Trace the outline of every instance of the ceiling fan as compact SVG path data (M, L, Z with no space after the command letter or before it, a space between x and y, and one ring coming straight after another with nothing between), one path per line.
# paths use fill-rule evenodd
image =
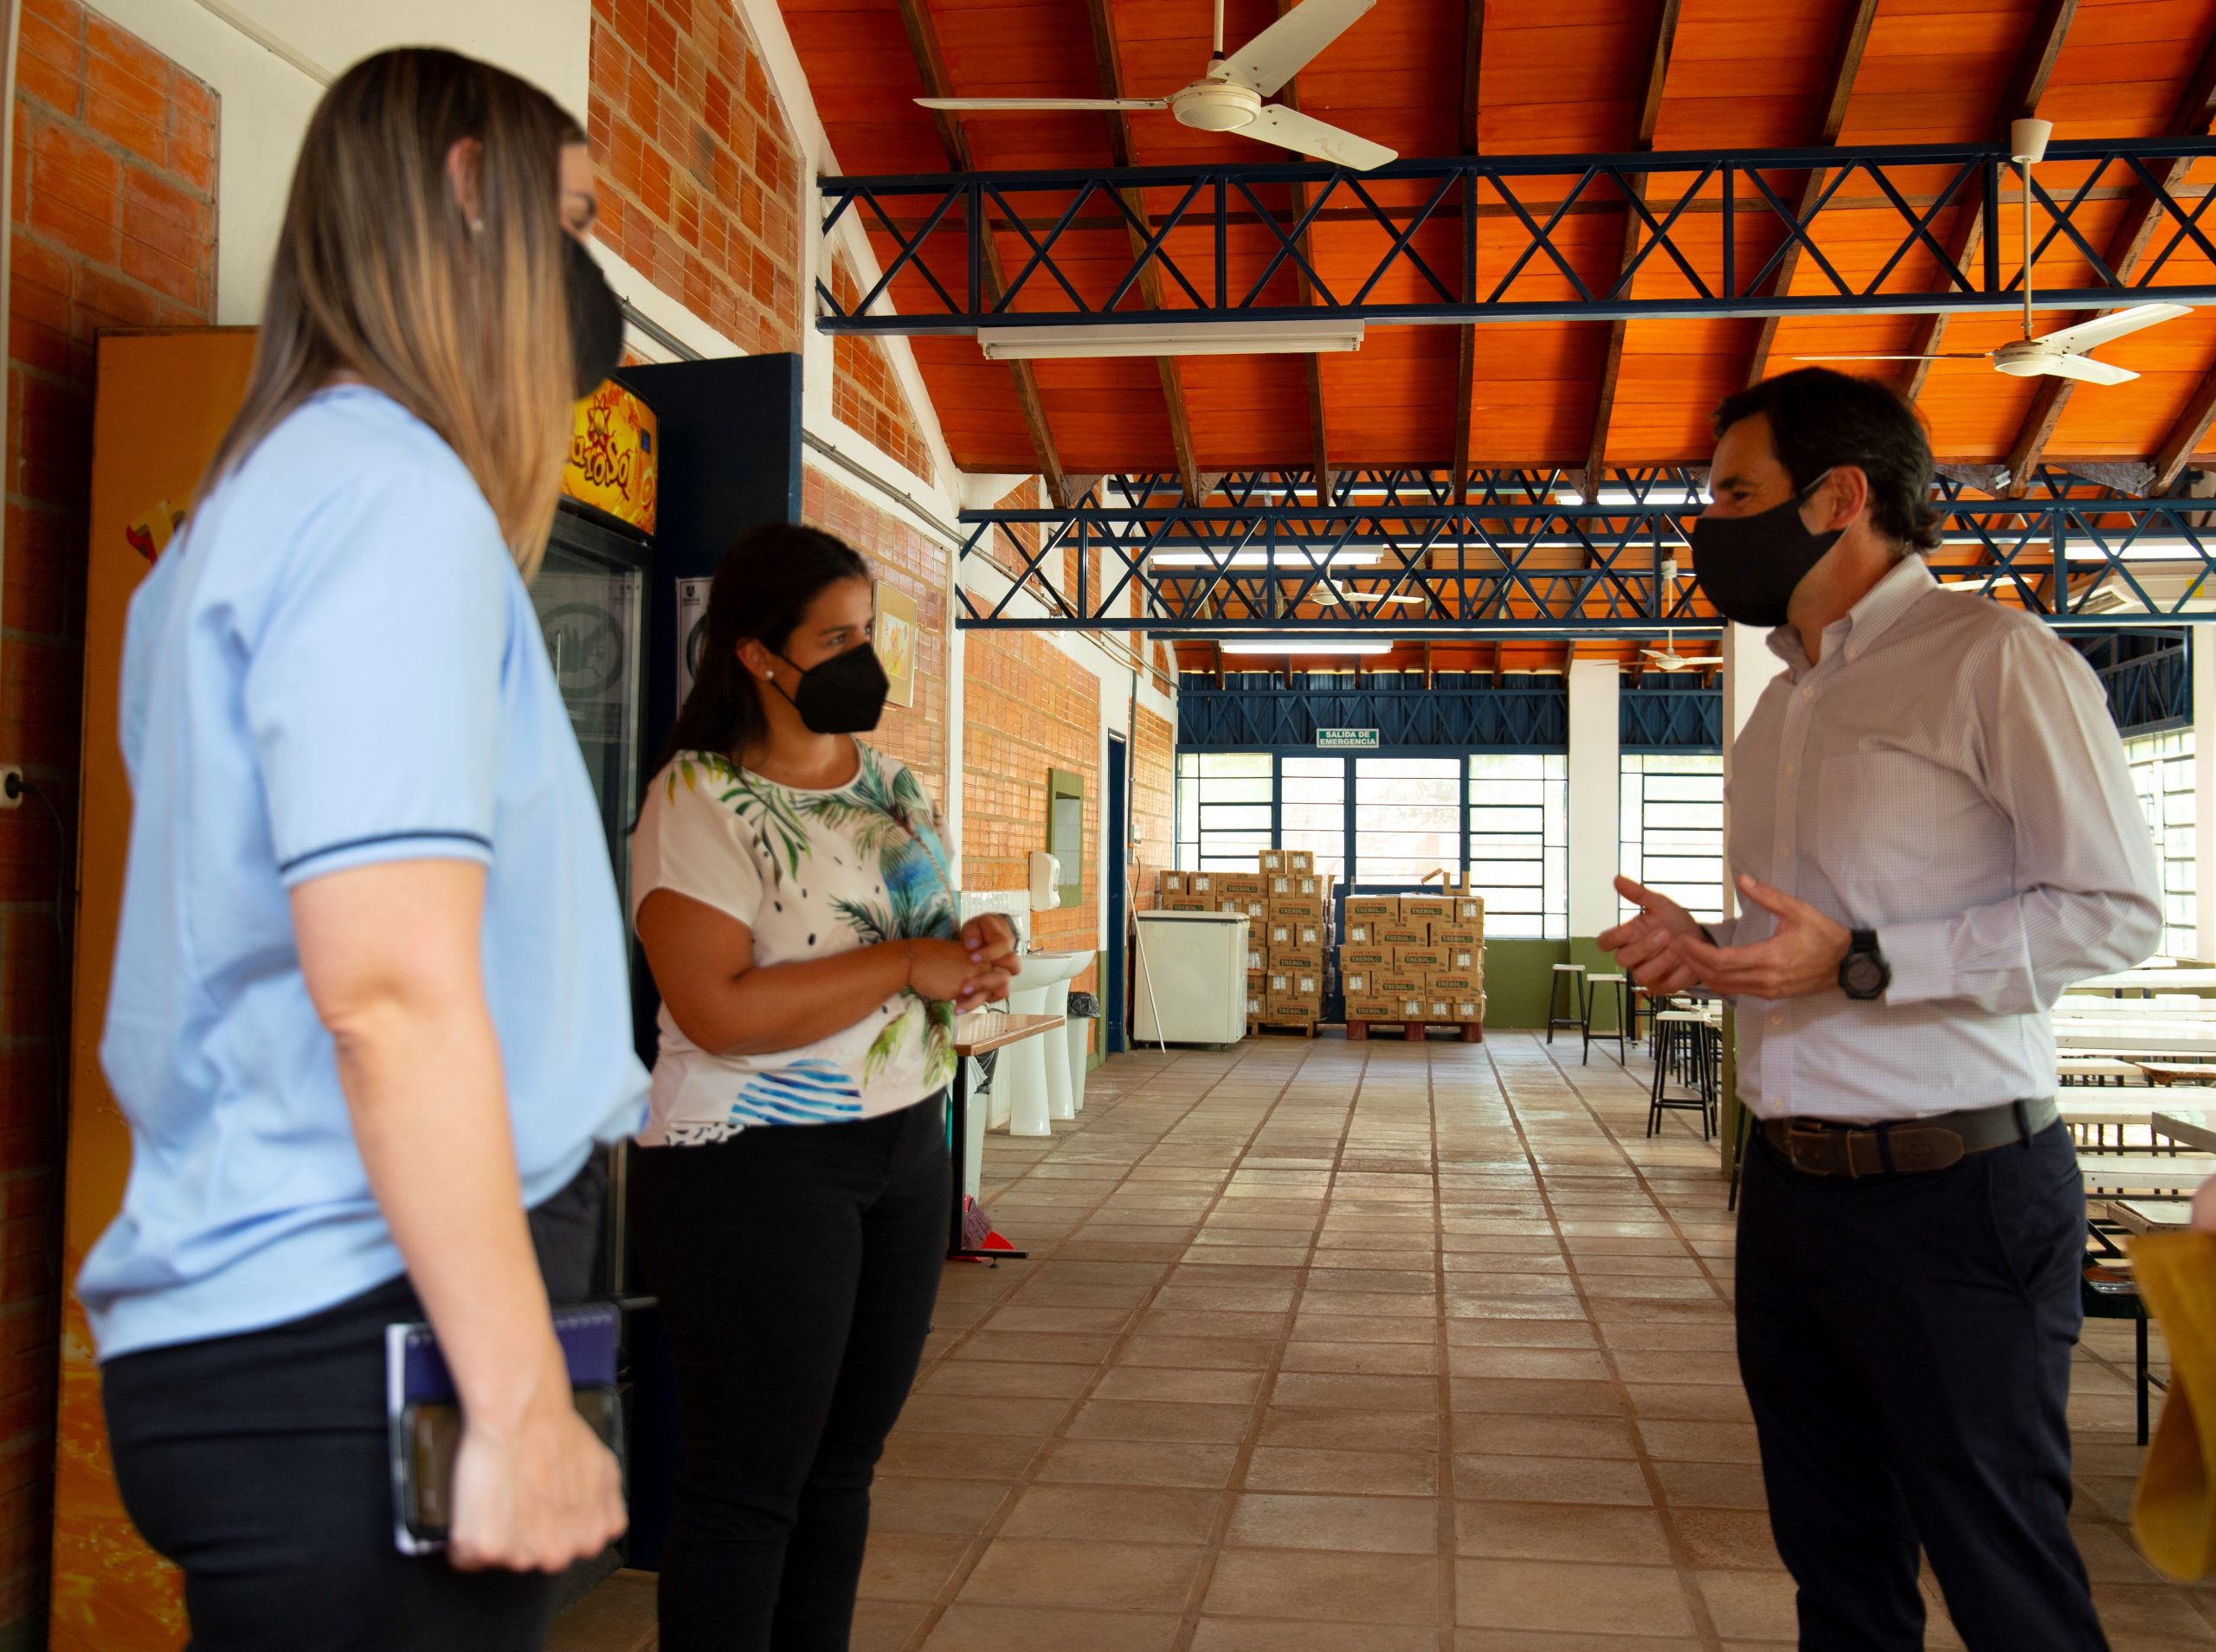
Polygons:
M1304 0L1227 59L1223 48L1223 0L1215 0L1212 58L1205 76L1161 99L1020 98L920 98L914 100L923 107L960 112L1169 110L1181 124L1201 131L1235 133L1359 170L1369 170L1396 159L1396 151L1278 104L1263 102L1303 69L1375 4L1376 0Z
M1724 663L1721 657L1685 657L1678 655L1674 649L1674 632L1665 628L1665 645L1663 650L1640 649L1641 656L1653 662L1655 669L1666 672L1689 669L1718 666ZM1674 556L1664 557L1659 569L1664 612L1667 612L1672 601L1674 583L1678 575L1678 566Z
M2146 303L2039 337L2033 334L2032 309L2030 167L2044 156L2052 123L2028 119L2013 121L2011 131L2012 157L2019 164L2022 182L2025 262L2023 339L2006 343L1992 351L1950 351L1925 355L1854 354L1795 357L1795 360L1811 362L1861 360L1989 360L1997 371L2016 376L2053 376L2112 385L2137 378L2136 371L2091 357L2083 352L2144 328L2191 313L2191 306L2172 303Z
M1346 604L1422 605L1427 598L1419 595L1363 592L1344 589L1325 577L1319 580L1313 593L1313 598L1319 607L1329 608Z

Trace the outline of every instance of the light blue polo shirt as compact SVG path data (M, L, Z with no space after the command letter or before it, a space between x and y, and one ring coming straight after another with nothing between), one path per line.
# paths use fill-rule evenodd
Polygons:
M121 1212L88 1255L77 1282L103 1357L281 1324L336 1304L401 1275L403 1263L368 1186L326 1032L305 987L287 903L292 886L349 868L409 858L466 858L486 868L483 967L527 1206L559 1192L593 1148L641 1126L646 1077L633 1053L625 933L600 817L530 601L488 505L458 458L434 432L380 392L352 386L323 392L291 415L204 503L131 602L123 671L120 739L133 790L132 831L101 1062L132 1132L133 1160Z

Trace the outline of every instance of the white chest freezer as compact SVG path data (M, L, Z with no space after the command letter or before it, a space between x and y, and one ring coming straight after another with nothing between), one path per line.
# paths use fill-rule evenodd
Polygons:
M1163 911L1137 912L1137 980L1134 997L1137 1042L1232 1044L1245 1038L1249 917L1242 914Z

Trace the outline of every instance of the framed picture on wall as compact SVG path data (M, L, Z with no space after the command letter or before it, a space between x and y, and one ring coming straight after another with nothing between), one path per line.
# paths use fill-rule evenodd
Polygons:
M875 582L875 647L891 684L889 703L907 709L914 705L915 674L919 639L919 623L917 605L911 595L880 579Z

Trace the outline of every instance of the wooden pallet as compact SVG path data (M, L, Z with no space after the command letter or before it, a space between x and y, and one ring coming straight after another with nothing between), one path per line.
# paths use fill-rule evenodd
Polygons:
M1316 1036L1317 1023L1313 1020L1274 1020L1265 1018L1246 1022L1246 1037L1255 1038L1265 1032L1296 1034L1311 1039Z
M1350 1020L1346 1024L1349 1040L1367 1040L1374 1032L1397 1032L1406 1041L1415 1042L1423 1040L1432 1030L1445 1029L1457 1032L1462 1043L1480 1043L1483 1038L1482 1023L1478 1021L1462 1022L1434 1022L1420 1020Z

